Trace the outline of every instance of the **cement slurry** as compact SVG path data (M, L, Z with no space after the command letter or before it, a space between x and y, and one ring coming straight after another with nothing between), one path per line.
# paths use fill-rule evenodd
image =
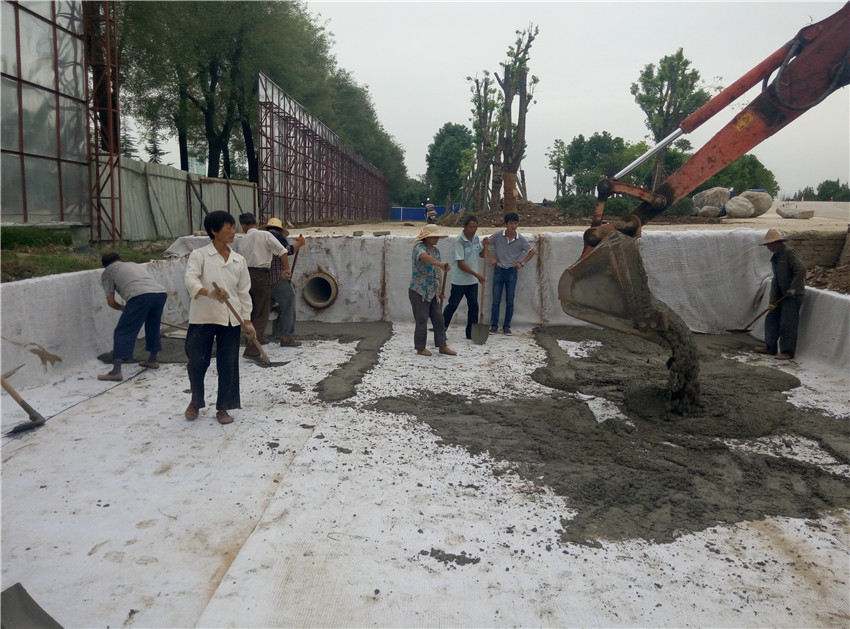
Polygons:
M270 347L271 360L292 360L279 370L243 363L243 406L232 425L221 428L207 412L193 424L181 419L187 380L181 365L164 365L87 401L81 393L105 390L91 377L103 366L92 363L50 386L22 389L37 409L61 410L71 399L82 402L39 430L3 443L3 586L19 581L65 626L133 624L137 626L522 625L598 624L799 626L841 623L850 612L846 596L850 527L847 509L814 510L811 517L774 515L702 528L659 543L628 535L613 541L598 533L591 544L569 542L561 531L580 527L588 496L563 495L539 478L551 469L527 457L538 456L505 419L513 399L552 401L549 424L568 414L589 442L623 439L624 449L663 453L657 434L665 429L685 448L710 435L693 427L676 434L666 420L635 415L616 394L627 367L616 364L607 402L628 417L594 418L577 397L591 395L553 389L530 378L547 360L547 352L521 327L512 338L494 334L483 347L468 344L455 326L448 333L460 356L416 357L412 351L412 325L398 324L351 397L331 405L318 399L316 385L355 355L355 342L309 341L301 349ZM784 426L780 436L725 438L736 466L765 465L762 458L774 458L795 505L814 483L841 472L846 456L823 449L824 442ZM430 399L455 395L476 400L463 408L484 409L479 431L508 438L474 454L468 431L423 421ZM604 337L600 347L579 334L564 338L590 350L573 368L610 360ZM419 399L411 414L371 410L384 399ZM645 386L663 385L664 370L644 362ZM3 424L23 418L3 395ZM727 343L717 351L734 355L741 350ZM464 433L456 445L444 436L453 431ZM524 448L516 457L507 446L514 442ZM533 418L528 423L539 434L543 426ZM812 434L823 427L817 413ZM647 430L646 443L634 435ZM611 522L602 504L601 520Z

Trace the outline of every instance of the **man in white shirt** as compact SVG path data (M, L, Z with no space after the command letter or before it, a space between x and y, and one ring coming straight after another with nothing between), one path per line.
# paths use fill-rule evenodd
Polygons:
M468 312L465 333L467 339L471 339L472 325L478 321L479 313L478 292L485 279L481 267L481 259L486 257L488 252L488 239L484 239L483 243L476 234L478 227L478 218L473 215L467 215L463 221L463 231L457 238L454 249L451 269L449 277L451 284L451 293L443 315L445 325L447 329L461 301L465 297L467 301Z
M238 320L224 303L228 300L243 320L242 330L250 338L257 334L249 320L252 309L248 266L244 257L230 248L235 236L235 220L228 212L216 211L205 216L204 226L212 241L210 245L192 251L187 262L185 282L190 298L189 325L185 346L188 362L187 369L189 377L192 399L185 412L186 420L197 419L199 410L205 406L204 391L204 378L210 363L214 342L216 346L216 364L218 373L217 420L223 425L234 421L227 411L241 406L239 383L239 361L240 327Z
M245 236L241 238L238 249L246 261L251 281L250 295L254 306L250 317L257 334L259 344L265 344L265 334L269 319L272 293L270 269L273 256L287 256L287 249L268 231L257 229L256 217L250 213L244 213L238 217ZM244 355L251 358L259 356L259 351L254 345L248 345Z

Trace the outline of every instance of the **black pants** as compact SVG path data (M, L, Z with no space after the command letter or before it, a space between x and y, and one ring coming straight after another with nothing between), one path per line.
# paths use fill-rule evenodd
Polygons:
M801 305L801 299L797 297L785 297L774 310L768 312L765 321L765 344L768 351L774 355L777 351L777 345L780 352L795 356L799 319L799 312Z
M409 296L415 321L414 344L416 350L422 350L426 348L427 338L427 325L429 318L433 326L435 346L441 347L446 344L445 328L439 299L435 295L430 301L426 301L419 293L409 289Z
M199 409L205 407L204 388L204 378L211 361L213 343L216 343L216 365L218 373L218 382L216 410L227 410L240 408L239 370L240 326L228 326L213 324L190 324L186 335L185 349L188 359L187 369L189 377L193 405Z
M478 322L479 313L478 294L479 286L476 282L475 284L461 285L452 284L451 291L448 303L444 311L443 316L445 327L448 328L453 317L462 299L466 297L468 308L468 314L465 332L467 340L471 338L472 325Z

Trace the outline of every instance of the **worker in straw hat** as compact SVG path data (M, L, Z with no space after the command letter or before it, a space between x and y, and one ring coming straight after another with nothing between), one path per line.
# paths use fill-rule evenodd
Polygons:
M289 260L289 256L293 256L305 243L304 235L300 235L291 242L287 238L289 234L280 219L272 217L268 220L265 227L287 250L287 256L276 256L272 258L270 269L271 291L272 300L278 305L278 316L273 323L273 335L283 347L295 347L300 346L300 342L294 339L296 318L295 307L295 293L291 283L292 273L292 266Z
M781 360L791 360L795 354L800 309L805 287L805 266L796 252L786 244L786 238L776 229L770 228L766 234L761 244L767 247L772 254L771 261L773 272L770 297L771 309L766 316L764 333L765 347L757 348L755 352L772 355Z
M431 352L426 348L427 336L427 323L430 318L434 332L435 344L441 354L455 356L456 352L447 345L445 328L442 312L442 304L444 296L441 292L445 287L445 275L448 271L450 265L441 261L440 253L436 246L439 239L448 236L447 232L438 225L428 224L422 228L416 238L412 253L412 274L409 290L409 296L415 322L414 343L416 353L422 356L431 356ZM442 271L442 283L438 271Z

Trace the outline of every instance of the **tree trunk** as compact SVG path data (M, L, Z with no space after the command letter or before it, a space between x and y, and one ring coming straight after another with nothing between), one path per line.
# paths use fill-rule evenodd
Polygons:
M664 170L663 165L666 151L662 150L656 157L653 169L652 184L651 189L655 192L661 183L664 176Z
M248 178L250 182L259 183L259 172L258 159L253 137L252 129L249 121L243 117L241 121L241 126L247 158L248 168Z
M226 139L221 143L222 151L222 162L223 176L226 180L231 178L231 166L229 149L229 145Z
M490 212L501 212L501 202L502 172L501 167L494 163L490 191Z
M504 212L516 212L518 207L517 188L517 173L506 169L503 171L504 195Z
M188 127L187 123L188 117L188 99L186 95L187 89L186 85L180 85L179 90L179 97L178 112L174 120L178 135L178 141L180 165L180 169L186 172L189 172L188 153Z
M208 158L207 177L218 177L220 170L221 147L220 147L217 136L214 134L207 137L208 151Z
M520 173L519 186L521 194L523 199L527 200L528 199L526 183L525 172L521 168Z

